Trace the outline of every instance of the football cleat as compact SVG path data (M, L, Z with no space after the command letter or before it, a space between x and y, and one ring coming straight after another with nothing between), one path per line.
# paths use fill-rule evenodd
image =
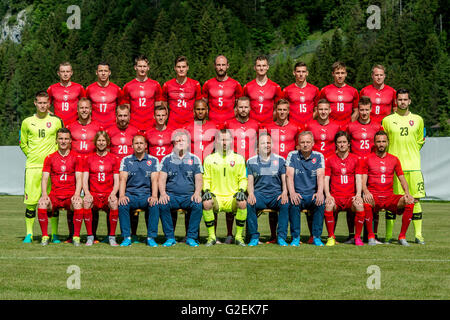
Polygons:
M142 243L138 240L138 236L136 235L132 235L131 238L132 243Z
M350 237L343 243L346 244L355 244L355 238L350 238ZM362 241L360 237L359 239Z
M415 242L415 243L423 245L425 245L425 243L424 238L420 236L418 238L416 235Z
M290 244L290 246L293 246L298 247L300 244L300 237L295 237L297 238L293 238Z
M336 241L334 237L330 237L327 239L326 246L334 246L336 243Z
M270 240L265 243L268 244L273 244L277 243L277 239L275 238L271 238Z
M121 246L123 247L130 246L132 245L131 238L132 237L128 237L124 239L120 245Z
M167 239L165 243L161 246L166 247L170 247L175 245L176 244L176 240L173 238L169 238L171 239Z
M245 247L246 245L243 238L241 238L237 237L235 240L235 244L241 246Z
M278 245L283 246L288 246L288 244L284 239L280 238L279 237L277 241Z
M49 236L43 236L41 240L41 245L44 246L48 245L49 243L49 238L50 240Z
M73 242L74 246L78 246L77 247L81 245L80 238L81 237L75 237L74 235L73 240Z
M314 245L317 246L324 246L324 245L320 238L318 238L314 237L313 242Z
M149 237L147 239L147 245L151 247L158 247L158 245L153 238Z
M259 239L257 238L253 238L253 240L252 238L248 244L249 247L257 246L259 243Z
M399 239L398 242L400 245L405 246L410 246L410 245L407 241L406 239Z
M116 240L115 236L110 236L108 237L109 243L112 246L119 246L119 245L116 241ZM94 242L95 244L95 241Z
M85 245L88 246L92 246L94 243L94 237L92 234L91 236L87 236L87 240Z
M230 236L226 236L228 237L226 238L224 243L227 244L232 244L233 242L233 237L232 235L228 235Z
M23 243L31 243L33 242L33 238L32 234L27 234L23 241Z
M208 247L215 245L216 243L216 239L214 238L208 238L207 243L204 245Z
M377 245L376 239L374 238L369 238L368 240L368 244L369 246L373 246Z
M187 242L185 243L191 247L198 247L199 245L196 240L195 240L191 238L187 238L185 242Z
M57 234L53 234L55 235L52 235L51 240L52 243L57 244L61 243Z
M355 237L354 240L354 244L357 246L363 246L364 244L360 237Z
M387 239L387 237L384 241L384 244L392 244L392 240L393 242L392 238Z
M309 244L313 244L314 238L313 236L310 236L307 243Z

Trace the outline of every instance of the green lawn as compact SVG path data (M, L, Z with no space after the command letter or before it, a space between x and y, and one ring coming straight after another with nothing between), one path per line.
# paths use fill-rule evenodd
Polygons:
M208 248L203 245L197 248L191 248L182 243L170 248L150 248L141 243L125 248L118 247L114 248L106 244L97 244L92 247L75 247L69 244L55 244L43 247L39 244L40 234L37 218L35 224L35 242L29 246L22 243L25 230L24 207L21 197L1 196L0 217L1 268L0 299L193 299L197 300L208 299L235 300L258 299L276 300L305 299L375 299L379 300L406 299L450 299L450 239L447 234L450 229L449 203L424 203L424 234L427 244L423 246L412 243L410 248L397 245L385 245L357 247L343 244L320 248L305 244L295 248L264 244L253 248L230 245L218 245ZM367 267L377 265L381 273L381 289L367 289ZM81 269L80 289L67 289L68 276L67 268L74 264ZM343 240L347 234L344 214L340 215L336 234L339 240ZM264 215L258 218L263 241L268 234L268 218ZM176 232L177 237L181 238L184 234L184 220L180 215ZM65 213L61 212L60 232L63 237L67 235ZM219 238L225 236L225 220L222 215L219 219ZM302 241L306 240L308 231L304 215L302 221ZM105 234L105 218L101 212L100 235ZM380 217L379 235L384 236L384 217ZM144 219L140 219L139 234L145 236ZM206 232L201 222L201 241L205 241ZM412 224L406 239L413 241ZM394 233L398 234L401 222L398 218Z

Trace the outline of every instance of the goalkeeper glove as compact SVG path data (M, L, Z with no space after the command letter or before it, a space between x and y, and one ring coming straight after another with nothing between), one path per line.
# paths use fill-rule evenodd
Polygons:
M213 199L211 198L214 197L216 196L212 193L211 193L209 189L206 189L203 194L202 199L202 201L209 200Z
M247 197L243 189L239 189L239 193L238 191L234 196L235 197L237 201L246 201L247 199Z

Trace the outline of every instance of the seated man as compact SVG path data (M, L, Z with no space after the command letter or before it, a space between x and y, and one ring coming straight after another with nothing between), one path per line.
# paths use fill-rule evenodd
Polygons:
M319 152L312 150L314 143L313 133L309 131L304 131L299 134L299 150L291 151L288 156L286 162L286 180L290 197L291 205L289 212L289 218L291 226L291 233L292 239L291 246L299 246L300 242L300 212L304 209L310 210L313 214L312 228L313 244L317 246L324 246L320 238L323 230L324 204L324 196L323 192L325 167L323 155ZM283 232L287 233L287 229Z
M119 171L119 216L120 226L123 238L122 246L131 246L130 212L139 209L149 209L149 221L147 229L147 244L151 237L155 237L157 234L159 218L158 195L158 174L159 166L158 159L146 153L147 147L147 143L143 135L137 133L132 140L133 154L127 156L122 159ZM169 230L167 236L169 242L176 243L173 234L173 230Z
M173 141L174 145L172 153L163 158L161 164L161 170L159 174L159 183L160 199L159 203L161 216L172 225L171 214L171 209L185 209L191 212L188 226L186 242L190 247L198 247L198 238L199 226L202 216L201 192L203 183L203 171L200 159L190 152L190 140L189 133L184 130L178 130L174 132Z
M286 171L284 158L271 152L272 146L272 140L270 135L266 132L262 132L259 138L258 147L258 154L247 161L248 183L247 221L250 238L249 246L255 246L259 244L259 235L256 211L267 208L279 210L278 237L285 242L286 234L283 235L283 230L287 230L289 214L289 204L285 176Z
M206 246L211 246L216 244L216 236L214 224L215 220L214 212L231 212L236 213L236 232L235 241L237 245L244 246L243 231L247 217L247 204L245 192L247 188L247 183L245 163L245 158L238 154L233 152L232 143L232 135L226 128L216 132L215 139L216 151L205 158L204 165L203 187L204 193L202 198L203 202L203 216L208 232L208 238Z
M47 211L53 212L60 208L67 210L68 215L73 211L74 219L74 229L73 242L75 246L80 246L80 230L83 217L82 200L80 196L82 185L82 158L77 154L71 150L71 132L66 128L62 128L57 131L57 140L58 150L46 157L44 162L41 185L42 195L38 203L38 217L42 233L42 237L41 244L45 246L49 244L48 227L48 220ZM48 180L50 177L52 189L48 196L47 193Z

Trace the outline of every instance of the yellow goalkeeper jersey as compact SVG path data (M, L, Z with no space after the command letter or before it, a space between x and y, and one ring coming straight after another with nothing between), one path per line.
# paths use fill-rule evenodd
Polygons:
M240 189L247 190L247 181L245 161L244 157L236 153L232 152L228 153L225 157L217 152L215 152L207 156L204 161L203 190L208 189L217 196L223 197L232 196Z
M382 122L382 126L388 135L389 139L388 152L398 157L401 163L403 171L416 171L421 170L421 162L420 151L425 141L424 121L422 117L416 114L410 113L406 116L402 116L396 113L390 115L384 118Z

